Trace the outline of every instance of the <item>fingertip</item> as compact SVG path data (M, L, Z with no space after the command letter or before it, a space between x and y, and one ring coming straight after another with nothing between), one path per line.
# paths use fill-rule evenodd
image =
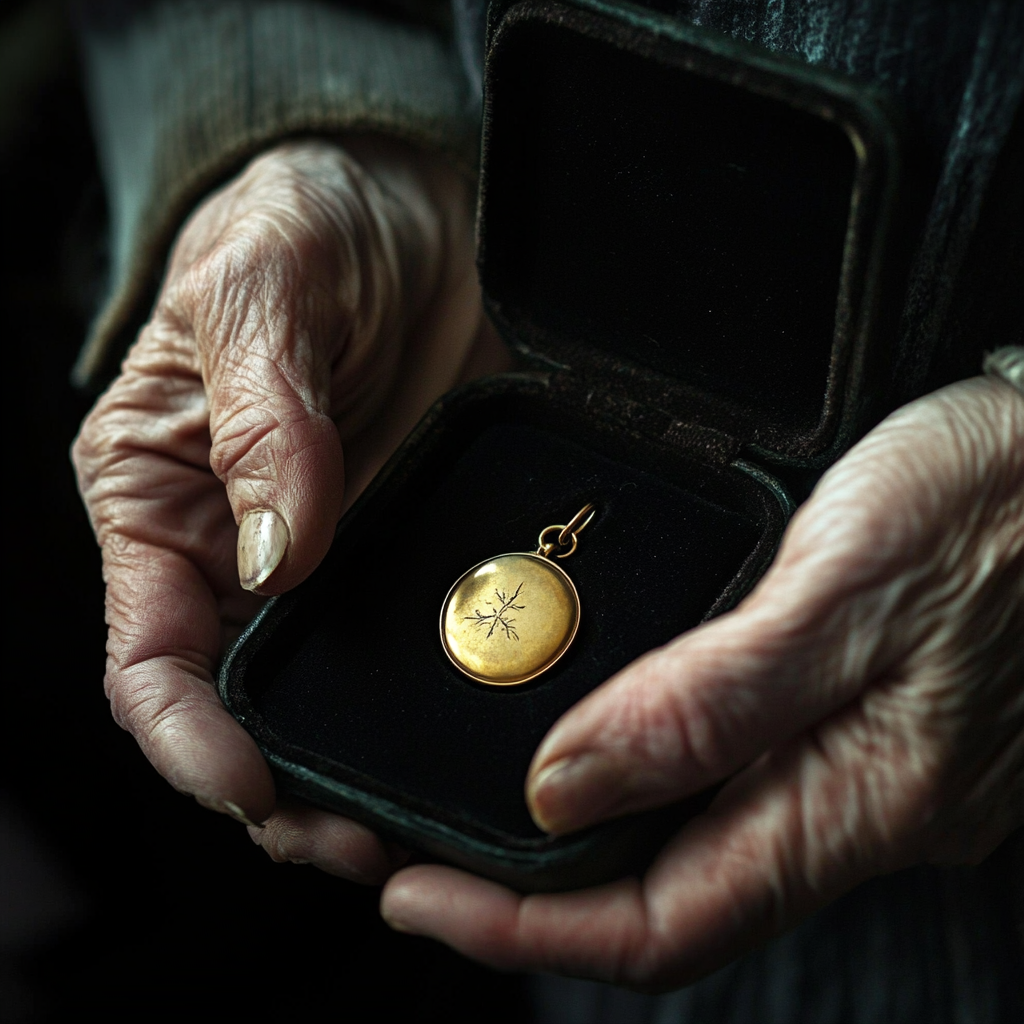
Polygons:
M328 417L313 413L299 422L275 428L235 465L226 480L229 498L238 521L237 562L239 581L243 589L266 596L282 593L299 584L315 569L330 548L343 504L345 488L344 456L336 427Z
M251 833L255 830L256 834L265 827L266 816L260 821L255 821L240 804L235 801L206 796L194 793L194 799L203 807L208 810L225 815L246 826Z
M422 909L419 905L416 880L403 877L416 868L408 868L399 872L386 883L381 896L380 911L382 919L392 930L407 934L420 934L424 931L422 926L417 926L422 915Z
M622 769L604 756L595 752L586 752L561 758L531 772L527 782L526 795L528 807L536 824L547 833L557 835L573 832L597 821L621 799L626 776Z
M405 934L416 934L412 929L405 926L402 921L388 916L382 912L382 918L387 925L394 931Z
M467 933L491 930L518 901L518 897L500 884L474 876L455 868L440 865L422 864L401 869L387 882L381 895L380 912L385 922L396 931L433 937L459 948L467 944ZM469 946L477 945L477 941L470 937Z
M248 827L259 829L265 828L264 823L251 820L242 807L238 804L231 801L224 801L223 804L224 811L236 820Z
M250 838L276 863L310 864L327 873L359 884L382 885L408 856L403 850L383 841L366 826L337 814L285 799L261 829L249 829Z
M230 725L220 750L225 758L191 765L192 780L183 779L184 785L172 779L176 787L188 792L204 808L227 816L251 829L262 830L275 811L276 795L274 782L266 763L247 733L239 737L231 736Z
M429 884L430 867L425 865L415 865L399 871L391 877L385 885L381 895L380 910L383 920L394 930L407 933L419 933L415 923L422 917L425 882Z
M202 806L217 813L224 814L248 826L265 822L274 811L276 800L275 784L269 768L254 740L224 708L208 686L187 679L184 671L175 668L170 671L179 676L177 698L158 722L136 720L128 723L146 756L162 775L180 792L190 795Z

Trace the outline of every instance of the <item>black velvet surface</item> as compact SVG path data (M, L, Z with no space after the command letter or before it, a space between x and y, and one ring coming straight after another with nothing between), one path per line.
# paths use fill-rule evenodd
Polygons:
M246 721L268 748L329 777L359 783L430 816L480 833L522 840L541 838L524 805L523 786L528 764L540 740L558 717L604 679L642 653L700 622L757 549L772 545L783 516L760 484L735 469L704 464L652 444L596 429L581 410L558 408L548 396L513 395L472 400L434 424L396 467L387 482L344 520L331 554L312 579L284 600L291 602L248 666L244 682L251 716ZM439 613L449 587L471 565L502 552L534 549L542 527L565 522L588 500L599 507L574 556L561 563L577 585L582 605L581 629L567 657L538 680L518 688L494 689L474 684L447 662L439 637Z
M573 25L530 21L504 26L489 56L489 122L494 126L485 153L482 280L486 291L508 319L530 327L534 344L556 354L567 344L585 345L654 370L735 406L753 410L761 421L791 433L811 431L821 418L829 381L843 253L857 162L850 140L839 124L772 98L621 47L630 43L629 29L615 28L618 44L581 33L602 22L577 15Z

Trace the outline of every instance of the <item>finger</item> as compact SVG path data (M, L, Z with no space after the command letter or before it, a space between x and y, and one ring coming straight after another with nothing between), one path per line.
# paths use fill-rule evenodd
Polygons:
M240 624L253 615L253 598L239 590L232 555L234 526L223 488L210 471L205 396L185 348L147 328L127 359L124 375L100 401L84 425L73 452L83 496L102 549L107 596L108 650L106 688L116 720L133 734L154 766L180 791L194 795L200 803L244 821L262 821L273 808L275 787L255 743L219 704L211 675L221 648L221 622Z
M817 732L757 762L727 785L708 812L693 820L669 843L641 882L630 879L580 892L522 897L494 883L473 878L451 868L417 867L398 872L385 888L381 911L394 928L442 940L465 954L504 969L557 972L641 988L666 989L693 982L788 927L867 877L904 866L917 858L931 828L937 785L918 738L893 729L886 709L841 711Z
M224 709L215 690L213 676L220 640L217 602L201 572L182 554L114 534L107 536L103 550L107 587L108 657L105 685L116 722L131 732L154 767L179 791L193 795L202 805L248 823L265 821L274 807L274 785L267 766L254 741Z
M850 701L878 679L902 666L904 674L948 647L952 666L967 634L950 626L963 620L968 596L998 589L1012 569L1013 536L1019 522L1019 474L997 469L1020 463L994 450L1020 431L985 428L992 416L989 393L970 382L895 414L831 470L791 524L775 564L752 595L737 610L635 663L567 714L541 745L531 768L527 795L537 822L552 831L567 831L606 817L670 801L718 781ZM985 493L986 528L978 527L979 486ZM950 531L950 520L964 528Z
M849 701L863 686L862 666L844 663L844 637L854 624L843 621L843 611L811 613L810 607L790 605L791 591L776 599L772 588L765 588L761 598L637 661L564 716L549 733L536 754L527 779L527 799L538 825L553 834L571 831L603 819L663 804L700 790L732 774L760 754Z
M598 978L611 976L613 963L627 963L643 942L646 931L646 914L640 882L630 878L602 887L573 893L521 896L502 886L447 866L417 865L398 872L384 887L381 904L382 917L396 930L433 937L470 956L502 970L541 971Z
M332 875L363 884L380 885L408 859L408 852L382 840L363 825L330 812L283 800L262 828L250 828L250 837L277 863L311 864Z
M156 313L194 333L210 404L211 466L225 485L238 526L239 577L245 589L276 593L294 586L314 568L327 550L342 508L344 479L341 444L334 418L353 424L366 414L395 364L403 301L396 244L381 198L355 164L334 148L307 146L269 156L253 163L236 186L228 225L214 224L218 231L205 254L173 277ZM196 231L211 226L200 218Z
M224 485L239 529L237 551L239 579L245 590L276 592L294 586L318 564L330 543L343 498L344 476L341 443L329 412L329 345L342 326L324 314L313 323L303 322L300 273L280 267L285 254L266 251L278 243L272 239L263 245L230 252L203 266L203 285L217 284L216 310L204 309L192 313L210 402L211 466Z
M541 744L530 771L527 795L536 820L547 830L561 832L585 826L601 818L668 802L720 780L851 700L869 684L925 646L928 637L944 631L964 568L972 562L963 546L971 532L948 531L947 522L976 518L979 443L952 426L942 398L893 416L832 469L790 525L775 565L740 608L634 663L566 715ZM988 489L1001 488L1001 502L1013 491L1008 482L987 481ZM929 474L927 467L938 462L944 471Z
M745 769L723 789L708 814L697 819L670 843L644 881L652 934L672 937L641 965L641 979L651 975L659 985L677 985L712 971L788 928L868 878L916 864L935 836L948 825L940 809L948 796L949 779L937 768L943 741L907 721L901 696L879 693L840 711L815 729Z

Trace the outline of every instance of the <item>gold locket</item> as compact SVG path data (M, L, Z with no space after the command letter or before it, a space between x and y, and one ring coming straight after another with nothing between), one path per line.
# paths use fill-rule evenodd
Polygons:
M504 553L479 563L460 577L449 591L441 609L440 630L443 649L455 667L475 681L492 686L512 686L532 680L554 665L568 650L579 628L580 600L571 578L552 558L566 559L576 551L579 534L596 515L596 507L590 502L568 524L547 526L539 535L537 552Z

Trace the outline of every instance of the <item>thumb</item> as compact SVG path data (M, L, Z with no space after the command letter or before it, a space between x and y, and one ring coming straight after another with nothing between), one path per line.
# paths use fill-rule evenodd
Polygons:
M875 428L828 471L790 524L774 566L740 607L631 665L558 722L537 753L528 780L528 799L537 822L551 831L568 831L606 817L665 803L717 782L822 720L875 685L876 701L891 691L894 707L950 709L967 699L962 666L985 663L978 653L993 647L984 616L991 607L1003 615L1013 602L987 596L1003 577L995 570L1014 548L1001 531L1003 522L1017 524L1013 503L1021 491L1012 420L1020 405L1003 406L1003 392L980 380L953 386L901 409Z
M320 146L292 146L258 159L226 192L213 197L185 232L176 257L165 309L171 325L187 325L193 333L209 406L210 466L225 486L238 528L237 571L243 588L265 594L281 593L303 580L326 554L343 507L344 465L331 394L341 366L368 364L356 383L345 377L344 386L357 395L380 390L376 375L388 361L379 350L395 338L396 295L394 247L384 242L372 191L360 186L358 169L342 152Z
M698 628L631 664L567 713L552 729L535 755L527 780L527 799L536 822L550 833L573 831L604 819L668 803L717 783L849 702L911 643L913 630L883 629L902 609L900 587L893 584L893 558L871 541L872 525L846 507L824 507L813 499L794 520L775 565L754 592L736 610ZM813 542L819 532L830 534L833 544ZM882 643L883 636L901 638L896 642Z
M210 393L211 468L223 482L238 526L237 557L239 581L244 589L266 594L279 593L296 586L317 566L329 548L343 506L344 464L339 432L329 414L329 380L317 378L316 363L328 359L316 349L330 345L330 325L319 325L320 335L300 327L306 338L296 338L294 325L273 322L257 298L245 317L259 324L256 338L243 331L223 341L211 358Z
M239 580L244 589L265 594L284 592L301 582L319 563L328 550L343 506L344 466L340 437L330 414L332 355L346 336L346 318L329 291L294 264L295 239L270 238L246 248L240 258L235 250L204 269L216 280L208 293L225 297L221 305L196 322L196 340L203 366L210 412L210 467L224 484L238 528L237 558Z
M814 651L821 643L814 634L796 635L764 607L744 609L711 623L636 661L565 715L550 732L538 750L527 778L527 800L539 826L552 833L569 832L608 818L665 804L711 786L848 700L844 687L827 685L815 663Z
M238 523L237 557L239 580L244 589L264 594L281 593L298 584L319 564L331 544L335 525L340 517L344 475L341 447L336 428L329 418L314 414L286 426L279 421L258 444L247 450L243 467L228 473L228 491ZM254 468L267 471L253 484L251 474ZM267 402L265 410L270 420L274 419L273 403Z

